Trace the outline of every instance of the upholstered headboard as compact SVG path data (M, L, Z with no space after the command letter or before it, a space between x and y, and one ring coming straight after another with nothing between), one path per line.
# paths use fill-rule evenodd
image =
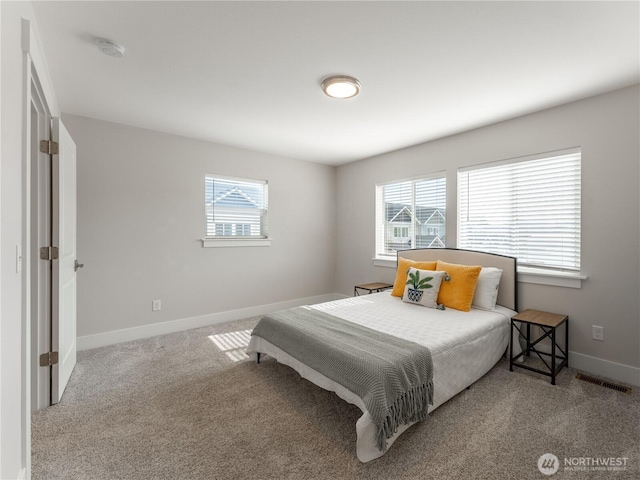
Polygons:
M469 250L446 248L425 248L421 249L402 250L397 252L398 257L405 258L410 260L429 261L434 261L439 260L450 263L488 267L495 267L503 270L497 300L497 304L501 305L516 311L518 306L517 297L517 276L516 269L517 259L513 257Z

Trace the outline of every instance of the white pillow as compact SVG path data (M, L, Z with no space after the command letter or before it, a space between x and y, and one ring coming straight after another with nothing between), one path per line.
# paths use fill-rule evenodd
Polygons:
M441 271L421 270L411 267L408 269L407 282L402 299L405 302L424 306L432 308L437 308L437 299L440 286L447 272Z
M498 292L499 285L502 273L502 269L491 267L483 267L479 275L472 303L472 307L474 307L486 310L494 310L495 308Z

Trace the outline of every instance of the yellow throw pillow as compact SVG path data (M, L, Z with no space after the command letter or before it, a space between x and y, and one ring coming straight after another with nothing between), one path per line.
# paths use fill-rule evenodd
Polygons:
M398 258L398 265L393 289L391 295L398 297L402 297L404 293L407 280L408 271L410 267L413 267L420 270L435 270L437 262L435 261L415 261L403 258Z
M440 288L437 302L447 307L463 311L470 311L477 283L482 267L480 266L468 266L437 261L436 271L446 271L450 278L450 281L443 281Z

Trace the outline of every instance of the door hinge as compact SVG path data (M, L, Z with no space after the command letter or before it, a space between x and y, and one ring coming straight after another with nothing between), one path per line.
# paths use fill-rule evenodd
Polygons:
M58 143L53 141L47 140L41 140L40 143L40 151L48 155L57 155L59 152L59 147Z
M58 358L59 356L58 352L46 352L48 353L41 354L39 358L39 365L42 367L46 367L58 364Z
M58 247L48 246L44 247L40 247L40 259L49 261L53 260L58 259Z

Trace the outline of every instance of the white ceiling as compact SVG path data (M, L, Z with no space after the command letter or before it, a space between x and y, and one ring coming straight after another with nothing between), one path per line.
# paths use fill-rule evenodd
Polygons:
M306 160L337 165L423 142L638 83L640 79L639 2L335 2L179 2L47 1L33 3L54 88L63 112ZM362 84L361 95L349 100L330 99L320 91L321 80L332 73L356 76ZM94 44L101 37L125 45L126 56L120 60L103 55Z

